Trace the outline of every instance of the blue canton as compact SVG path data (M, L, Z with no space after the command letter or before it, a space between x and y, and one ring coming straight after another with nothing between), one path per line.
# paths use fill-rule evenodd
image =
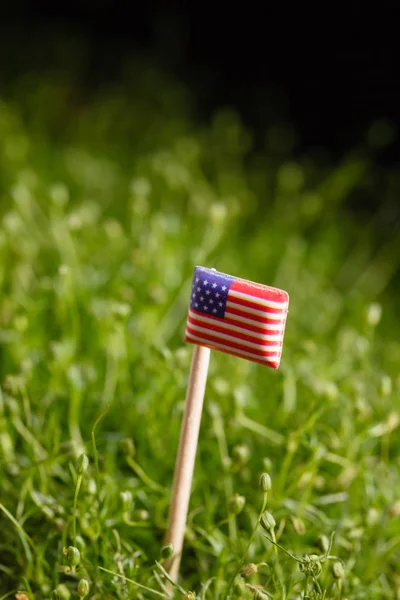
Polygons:
M190 303L190 308L206 315L220 318L224 318L225 314L227 299L229 290L233 282L236 278L230 276L213 270L202 267L195 267L193 279Z

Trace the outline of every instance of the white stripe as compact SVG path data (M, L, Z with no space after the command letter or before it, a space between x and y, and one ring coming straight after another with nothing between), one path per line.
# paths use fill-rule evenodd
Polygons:
M277 323L272 325L266 324L252 319L248 319L244 317L231 313L228 308L225 312L225 317L255 326L264 329L277 328L284 327L284 320L286 319L286 315L278 314L274 314L268 315L268 318L273 319L277 321L281 321L281 324Z
M280 347L279 344L274 344L270 346L264 346L258 343L249 342L236 337L234 335L230 335L222 333L212 330L207 326L195 325L192 323L188 323L187 326L201 333L203 332L214 337L216 337L242 345L260 350L267 351L273 351L276 347ZM274 341L278 342L282 340L282 335L272 335L270 336L265 336L264 339L266 341Z
M254 314L261 317L268 318L276 319L280 319L286 315L286 313L282 313L278 314L274 313L270 313L265 310L259 310L247 307L240 304L234 303L236 302L228 300L226 304L227 309L232 308L230 309L235 309L240 310L247 313Z
M242 333L263 340L268 340L268 335L265 333L260 333L254 332L244 327L240 327L218 320L217 322L215 319L195 313L189 309L189 314L191 318L208 323L212 325L218 326L235 332ZM265 327L265 330L276 331L283 339L283 325L274 325L270 327Z
M227 346L223 344L210 342L200 337L194 335L186 331L186 336L192 340L201 344L209 347L218 349L225 350L229 353L233 352L242 356L252 358L265 362L273 362L280 361L280 353L268 357L264 356L260 356L253 353L238 349Z
M288 309L288 302L284 301L278 302L257 297L253 295L245 293L230 289L228 293L228 298L232 296L241 299L267 307L273 308Z

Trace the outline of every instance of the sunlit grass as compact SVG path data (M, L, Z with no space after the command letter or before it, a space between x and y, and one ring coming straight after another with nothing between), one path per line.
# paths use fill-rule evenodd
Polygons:
M187 115L185 94L171 83L148 74L139 79L134 97L118 87L100 94L64 122L68 84L39 80L41 104L18 86L17 102L0 101L0 376L0 598L18 590L37 600L80 596L95 599L168 597L168 587L162 565L169 496L191 351L182 341L193 265L202 264L288 290L291 301L281 368L278 372L213 352L177 597L203 599L250 598L394 598L399 594L400 494L398 427L400 423L398 366L400 355L392 280L399 263L400 243L396 236L379 237L380 216L362 217L345 209L348 197L363 187L371 167L360 151L330 170L318 170L312 162L266 151L264 156L248 154L250 139L235 114L225 110L207 127L196 126ZM266 471L273 481L267 499L258 479ZM90 458L87 470L75 466L82 452ZM48 123L60 122L60 132L50 135ZM264 528L258 525L259 515L268 509ZM48 120L43 102L52 105ZM333 548L326 546L334 531Z

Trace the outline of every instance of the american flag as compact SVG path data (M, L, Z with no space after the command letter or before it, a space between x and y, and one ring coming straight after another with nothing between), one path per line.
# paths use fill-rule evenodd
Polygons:
M289 296L286 291L227 275L201 266L196 266L194 272L189 309L185 333L185 341L205 346L275 368L279 368L285 326L288 309Z

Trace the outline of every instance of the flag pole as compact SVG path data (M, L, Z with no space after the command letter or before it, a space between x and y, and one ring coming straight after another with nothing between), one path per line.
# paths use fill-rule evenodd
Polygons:
M201 418L210 357L210 349L203 346L195 345L192 359L186 396L178 450L176 461L168 520L168 527L165 542L173 545L173 554L164 564L170 576L175 582L178 578L191 490L191 489Z

